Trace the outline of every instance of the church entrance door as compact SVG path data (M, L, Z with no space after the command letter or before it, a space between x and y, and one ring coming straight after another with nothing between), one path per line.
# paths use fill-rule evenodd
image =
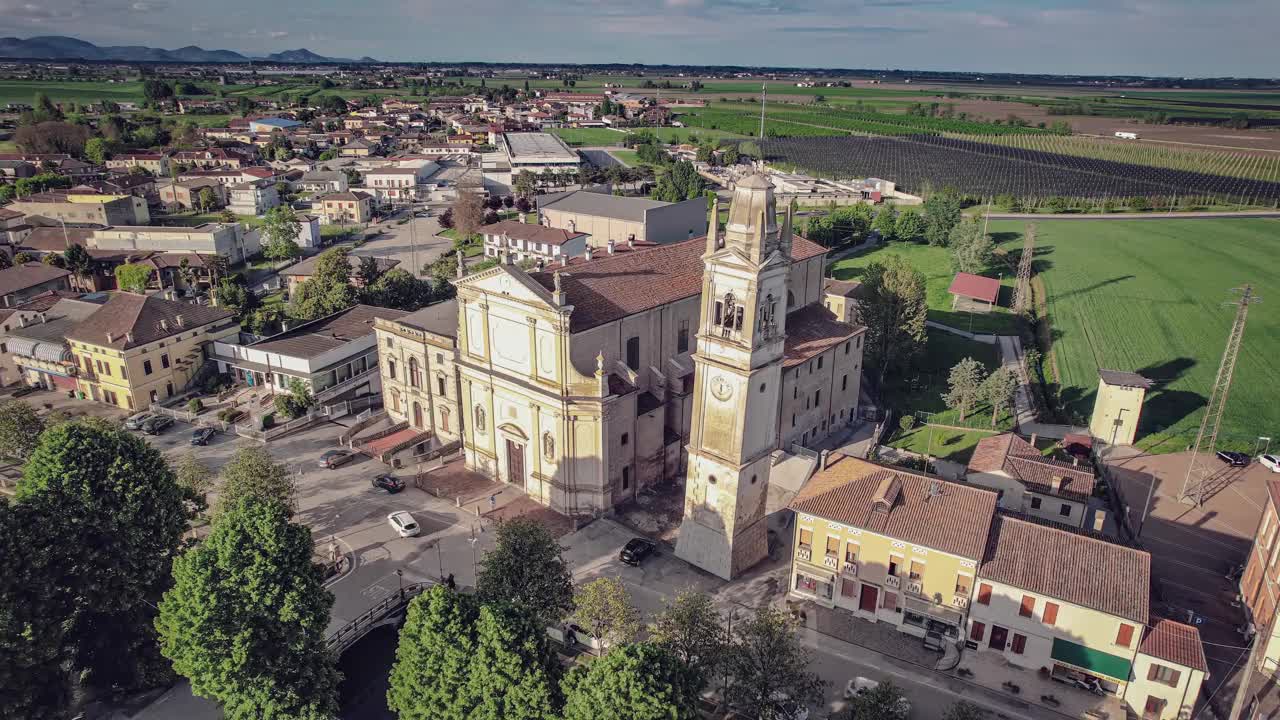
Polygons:
M505 440L508 472L508 482L524 489L525 483L524 452L524 445L515 442L509 439Z

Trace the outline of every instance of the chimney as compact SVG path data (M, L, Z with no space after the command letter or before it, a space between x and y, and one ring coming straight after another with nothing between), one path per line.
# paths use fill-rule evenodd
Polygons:
M1037 433L1032 433L1030 437L1030 444L1034 447L1038 437Z
M585 251L585 260L589 261L592 260L592 246L588 245Z
M607 242L607 253L612 256L615 252L615 242L611 237Z
M126 333L126 340L128 343L132 343L134 341L134 337L133 333L130 331Z
M112 343L114 342L114 338L113 333L107 331L106 335L106 339L108 344Z
M27 320L25 315L19 315L19 324L20 328L25 328L27 325Z
M184 327L184 317L181 313L175 316L175 321L178 327L180 328Z
M1078 467L1079 465L1079 458L1074 456L1073 455L1072 461L1073 467Z
M635 239L634 235L630 235L628 239L628 246L631 250L635 248Z
M825 449L820 451L819 460L819 469L825 470L829 465L829 459L830 451Z
M47 316L45 312L41 312L39 313L40 323L43 324L47 322Z

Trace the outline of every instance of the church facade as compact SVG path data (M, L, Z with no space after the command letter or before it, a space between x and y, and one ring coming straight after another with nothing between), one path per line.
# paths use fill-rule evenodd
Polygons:
M749 414L752 463L794 443L813 444L856 418L861 375L863 328L840 320L825 307L825 249L791 233L790 219L777 226L771 185L761 175L736 189L727 230L720 235L713 214L708 236L660 246L616 247L613 252L562 261L530 273L509 262L458 279L453 357L441 364L432 348L424 348L430 370L448 369L453 381L422 382L417 388L424 411L417 415L402 408L391 416L435 433L443 441L460 438L467 467L522 488L532 498L565 514L590 514L613 509L652 485L683 482L690 464L699 464L718 451L700 438L730 439L742 430L733 421ZM699 390L696 369L710 364L712 356L741 370L728 405L711 410L703 404L725 392L721 383ZM748 266L764 258L768 264L767 281ZM767 378L749 364L768 355ZM748 228L734 217L768 217ZM742 349L767 336L768 349ZM439 426L442 408L449 419L448 432ZM429 396L442 386L443 403Z

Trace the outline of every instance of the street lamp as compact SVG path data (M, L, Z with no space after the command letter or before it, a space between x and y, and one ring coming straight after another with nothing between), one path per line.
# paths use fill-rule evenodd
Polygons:
M479 539L475 533L474 522L471 527L471 535L468 541L471 545L473 564L473 576L478 584L478 571L476 557L476 545Z
M399 592L400 600L404 601L403 569L397 569L396 574L398 578L399 584Z

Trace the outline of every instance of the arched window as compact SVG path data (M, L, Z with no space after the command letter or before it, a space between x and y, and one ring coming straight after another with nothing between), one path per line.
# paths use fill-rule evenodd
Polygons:
M419 365L416 357L411 357L409 363L409 377L411 386L417 388L421 387L421 375Z
M441 423L441 432L450 432L449 423L449 407L441 407L440 411Z
M787 305L788 311L795 306L795 299L794 295L792 291L788 290L787 299Z
M423 418L421 405L416 400L413 404L413 426L417 428L423 428Z

